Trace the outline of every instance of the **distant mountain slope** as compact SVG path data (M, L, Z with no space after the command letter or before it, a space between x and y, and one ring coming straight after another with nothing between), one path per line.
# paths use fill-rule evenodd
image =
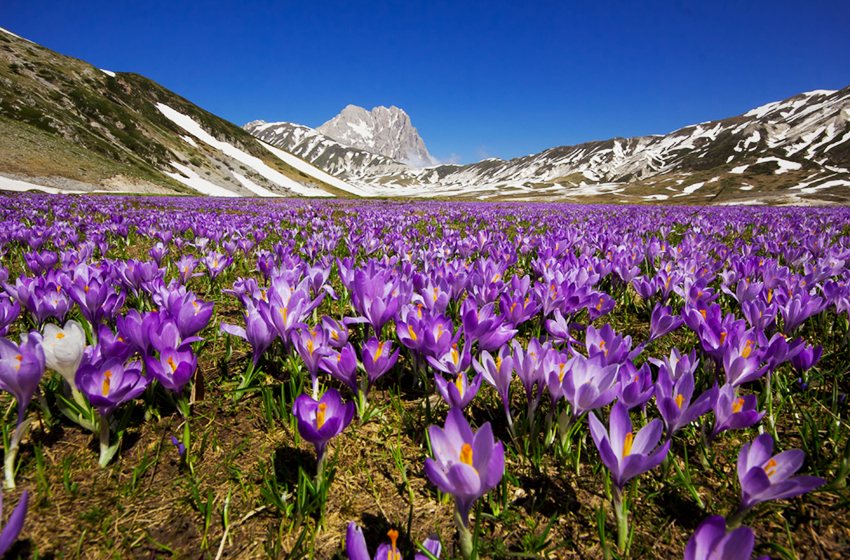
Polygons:
M759 107L740 116L688 126L667 134L593 142L549 149L544 152L510 160L490 159L470 165L445 165L417 170L340 144L310 128L288 123L251 122L244 128L265 141L289 151L347 181L401 196L455 196L488 199L560 199L633 202L648 201L735 203L829 203L850 201L850 87L837 91L813 91Z
M0 176L0 189L15 188L4 184L28 184L68 191L90 191L94 190L161 193L208 194L220 196L331 196L342 192L283 162L239 127L208 112L141 75L100 70L80 60L64 56L0 29Z
M375 107L370 111L354 105L348 105L339 114L316 129L320 133L326 135L343 145L382 155L414 167L422 167L435 165L439 162L431 156L406 112L394 106L388 108L383 106Z

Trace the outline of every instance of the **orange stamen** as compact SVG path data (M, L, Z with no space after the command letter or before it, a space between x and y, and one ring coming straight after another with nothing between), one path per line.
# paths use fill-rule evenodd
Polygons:
M628 457L631 453L634 437L633 432L628 432L625 436L623 444L622 457L624 458Z
M325 422L325 415L327 407L327 403L319 403L316 413L316 428L319 429L322 427Z
M464 443L461 449L460 454L460 461L465 464L472 466L473 464L473 450L471 445L467 443Z
M108 396L110 389L111 380L112 374L112 370L107 370L104 374L104 379L102 385L102 394L104 397Z
M732 412L734 413L738 413L742 410L744 402L744 398L740 397L735 400L735 401L732 405Z

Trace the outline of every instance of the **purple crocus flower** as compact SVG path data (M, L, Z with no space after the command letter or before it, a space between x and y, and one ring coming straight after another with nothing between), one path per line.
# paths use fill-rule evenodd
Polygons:
M233 261L231 257L215 251L212 251L201 260L206 267L210 278L214 279L220 275Z
M461 314L465 339L472 343L478 342L478 346L480 350L494 351L513 338L517 331L504 322L503 317L495 314L495 303L489 303L478 309L473 299L469 298L464 301L461 310Z
M247 340L251 345L253 350L252 357L253 363L256 365L262 355L273 342L277 335L273 328L259 312L255 306L249 303L245 311L244 315L246 326L242 327L237 325L232 325L222 322L219 328L224 332Z
M624 363L628 359L633 359L639 352L632 353L631 348L631 337L619 335L609 324L605 324L602 328L598 330L591 325L587 327L585 343L588 355L591 357L598 355L602 355L602 361L603 365Z
M655 386L653 383L651 370L648 363L645 362L639 369L634 366L631 361L627 361L619 370L620 387L619 400L630 410L635 408L644 406L655 392Z
M170 439L172 443L175 447L181 460L184 458L186 452L186 448L183 442L182 442L172 435Z
M347 528L346 539L346 552L349 560L401 560L401 555L397 547L398 532L392 528L387 534L391 543L383 543L377 548L374 558L370 557L362 529L354 522L350 522ZM441 544L435 535L425 540L421 545L433 556L439 558L441 551ZM414 560L426 560L426 556L421 553L415 553Z
M349 342L338 351L331 350L329 354L321 359L319 366L321 369L331 374L331 376L346 384L356 396L359 390L357 375L357 356L354 347Z
M556 308L552 319L547 319L544 324L545 329L556 343L559 343L571 345L574 340L570 332L570 325L568 320L562 315L560 310Z
M731 429L743 429L756 425L766 413L758 411L757 399L755 395L738 396L736 387L727 383L719 389L717 397L712 406L715 417L715 423L708 439L713 439L722 432Z
M320 328L309 329L305 327L293 332L291 336L291 340L296 351L306 366L312 381L314 395L318 393L318 376L319 366L321 359L329 354L329 349L326 345L325 340L325 331Z
M5 336L8 332L8 327L16 320L20 313L21 307L17 301L13 301L7 297L0 297L0 336Z
M656 402L667 431L668 438L710 410L713 403L716 399L717 389L716 385L705 391L698 397L692 401L694 390L694 373L687 372L674 382L666 370L661 370L656 381Z
M73 281L68 279L65 286L70 296L79 307L84 317L92 324L97 324L104 318L111 319L123 305L125 300L124 291L116 292L113 287L112 282L102 277L98 270L81 263L75 270Z
M460 409L455 408L449 412L444 429L433 425L429 427L430 444L435 458L427 458L425 462L425 472L431 482L440 490L454 496L457 510L464 526L468 526L468 514L474 502L496 486L503 478L505 463L503 443L495 441L489 422L484 424L477 432L473 432Z
M661 359L649 358L649 362L653 364L659 368L659 376L663 370L673 381L676 381L689 372L692 376L698 367L699 361L696 357L696 353L694 349L688 354L682 355L677 348L673 348L669 356Z
M749 527L741 526L727 533L726 526L726 520L721 516L711 516L702 522L688 541L684 554L684 560L751 560L754 546L754 533Z
M649 341L655 340L678 329L682 325L684 321L680 315L671 315L671 307L665 306L658 302L652 311L650 319L650 334Z
M355 270L353 282L350 287L352 303L357 310L368 322L373 328L376 334L380 334L383 327L397 312L401 303L400 299L399 281L393 276L390 270L378 272L373 276L362 270Z
M171 320L161 322L158 329L150 333L151 348L157 351L159 355L146 354L144 359L147 372L152 375L167 389L180 393L185 385L189 382L197 366L197 360L189 345L192 339L181 340L177 327Z
M125 364L120 359L109 359L98 365L86 364L80 367L76 375L76 386L86 397L102 416L107 416L116 409L119 405L134 399L144 391L148 384L148 379L142 376L141 363L135 361Z
M819 313L825 308L826 304L822 298L818 297L813 297L803 291L796 294L784 303L779 305L779 310L784 320L783 327L783 332L790 335L793 331L810 317Z
M790 361L795 370L799 373L802 373L813 367L821 359L823 348L819 345L817 346L807 345L793 356Z
M434 374L436 387L439 393L444 400L450 407L463 409L470 403L477 393L480 387L482 380L482 374L476 375L470 383L466 373L460 371L454 381L448 381L441 374L437 373Z
M455 376L466 371L470 366L472 361L471 348L471 344L468 340L459 351L457 343L453 343L449 350L444 354L436 358L431 356L426 357L427 362L434 368L444 373Z
M325 331L327 343L330 347L338 349L345 347L348 342L349 334L348 326L345 323L345 321L341 322L337 321L330 317L324 316L321 320L321 328Z
M4 338L0 338L0 388L8 392L14 396L18 405L18 426L23 422L26 410L37 388L45 369L45 357L42 345L42 337L37 332L32 332L22 338L21 344L16 344Z
M494 359L489 352L485 351L481 353L480 357L472 362L473 367L477 372L481 374L486 381L497 390L502 402L508 422L509 428L512 428L513 423L510 411L510 386L513 376L513 360L510 346L505 344Z
M23 527L28 508L29 493L26 489L22 494L20 500L10 516L6 524L0 532L0 558L4 557L6 553L12 546L18 537ZM2 520L3 502L2 492L0 495L0 520Z
M184 284L188 283L189 279L196 276L200 276L202 274L194 272L197 266L198 262L197 258L190 254L183 254L175 264L177 268L180 280Z
M738 456L737 470L742 492L740 509L747 510L759 503L771 500L786 499L804 494L821 486L826 482L823 478L803 475L793 476L801 467L805 458L804 451L797 449L787 450L776 455L772 455L774 444L772 436L764 432L753 441L743 445Z
M583 355L578 354L571 359L567 367L569 374L564 378L563 385L564 396L570 402L573 416L577 418L586 412L602 407L614 401L618 393L618 372L619 368L618 364L605 365L604 356L600 353L586 359Z
M356 410L353 402L343 403L341 396L335 389L330 389L317 400L306 394L302 394L297 397L293 405L293 413L296 417L298 430L302 438L314 445L320 466L324 458L327 442L341 433L350 423Z
M134 309L130 309L124 317L119 316L116 320L117 329L121 337L125 339L137 352L144 355L149 352L151 345L151 333L160 328L162 321L162 315L157 312L147 312L143 314Z
M166 309L169 315L175 322L182 338L188 338L195 335L208 325L212 315L214 304L210 302L204 302L198 299L194 293L190 292L181 293L177 292L171 292L166 301Z
M543 365L546 355L551 349L548 343L542 344L535 337L528 342L527 348L523 349L518 341L514 339L511 344L513 351L513 364L517 374L525 390L527 400L530 410L536 409L543 391L546 381L543 375Z
M392 341L379 341L375 337L371 337L363 346L361 352L361 359L364 369L368 376L370 386L394 366L398 358L399 350L397 349L393 353L393 345Z
M162 242L157 242L149 251L149 255L157 264L161 266L163 257L168 254L169 250Z
M632 428L632 423L625 405L618 402L612 407L609 419L609 429L606 428L593 412L588 416L591 434L603 462L611 473L614 482L621 492L628 480L658 466L667 455L670 445L669 440L658 446L662 433L662 420L654 419L635 434Z

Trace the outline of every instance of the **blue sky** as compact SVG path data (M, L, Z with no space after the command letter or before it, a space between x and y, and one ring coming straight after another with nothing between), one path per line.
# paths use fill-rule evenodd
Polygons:
M837 89L850 85L850 2L706 2L533 2L521 7L520 2L284 2L245 0L238 2L140 1L55 2L3 0L0 26L53 49L110 70L135 72L148 76L208 110L241 125L253 119L286 120L317 127L350 103L368 107L391 104L405 108L436 158L468 162L491 156L508 158L533 153L549 147L605 138L668 132L684 125L739 114L757 105L814 89Z

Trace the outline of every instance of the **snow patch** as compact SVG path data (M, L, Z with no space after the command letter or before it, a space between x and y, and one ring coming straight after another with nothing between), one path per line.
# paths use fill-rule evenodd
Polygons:
M114 78L115 76L116 78L116 73L105 69L99 69L100 71L109 76Z
M730 173L735 174L743 174L749 166L749 164L745 164L745 165L738 166L731 169Z
M208 133L195 121L189 116L181 113L162 103L157 103L156 107L167 118L201 141L219 150L228 156L246 165L268 180L297 194L305 196L327 197L334 196L321 190L308 187L297 182L270 167L260 159L245 152L226 142L218 140ZM217 196L229 196L220 194Z
M195 142L193 138L187 135L184 135L180 137L187 143L196 148L198 147L197 143Z
M171 165L180 172L179 173L163 172L168 176L205 195L223 197L234 197L238 196L236 193L212 183L201 177L190 168L172 160Z
M675 197L680 197L689 195L698 190L706 183L702 182L698 182L684 187L681 193L674 196Z
M63 190L51 187L48 187L32 183L15 179L0 175L0 190L19 192L24 192L34 190L50 194L80 194L85 191L69 190Z
M248 190L256 194L260 197L278 197L281 196L257 184L248 178L234 171L233 174L240 183Z
M782 174L792 170L799 170L803 166L799 163L781 159L776 157L762 157L757 160L756 164L771 162L775 162L779 168L775 172L775 174Z

